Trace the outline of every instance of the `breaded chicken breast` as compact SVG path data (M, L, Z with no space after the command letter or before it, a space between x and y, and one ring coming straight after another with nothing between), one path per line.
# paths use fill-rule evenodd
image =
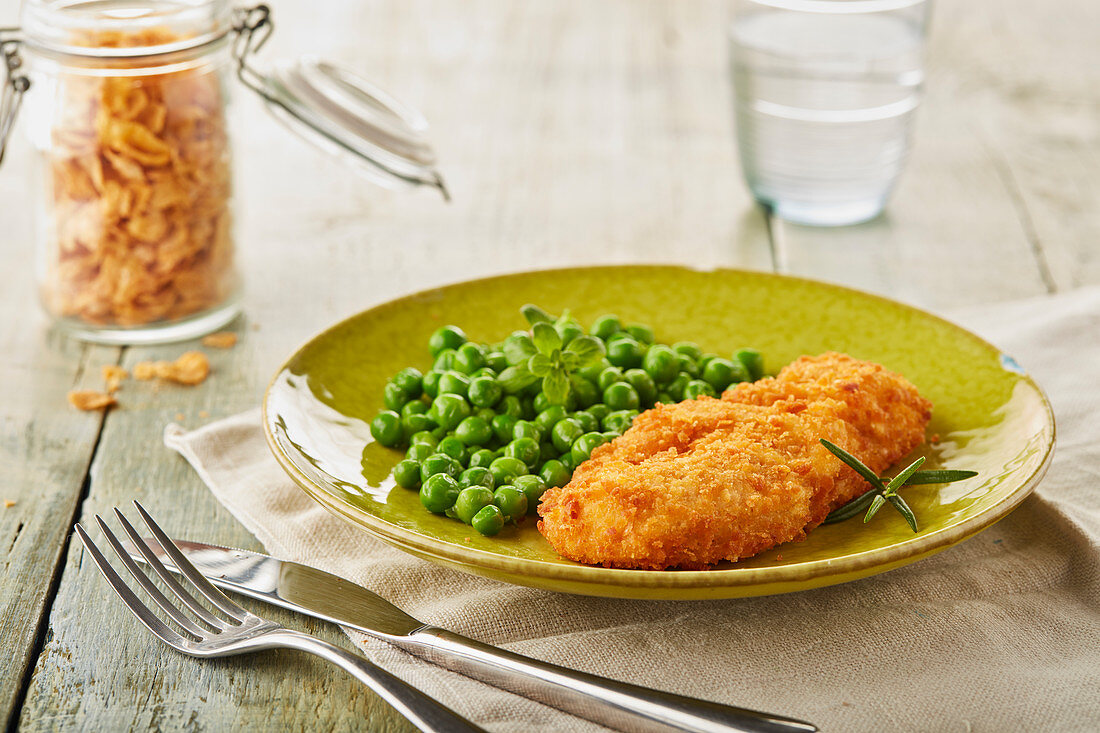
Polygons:
M593 451L591 459L579 465L568 485L546 491L539 508L539 530L562 556L583 563L631 569L702 569L719 562L747 558L781 543L801 539L834 509L867 490L867 484L818 442L823 438L838 444L879 474L922 442L932 406L909 381L877 364L833 352L798 359L774 377L734 386L719 399L707 397L656 407L641 414L621 437Z

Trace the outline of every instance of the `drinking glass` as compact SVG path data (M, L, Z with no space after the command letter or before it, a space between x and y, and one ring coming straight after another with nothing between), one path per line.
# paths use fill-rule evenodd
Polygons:
M745 180L756 199L783 219L804 224L830 226L851 224L871 219L882 211L908 156L914 116L921 96L925 39L930 6L928 0L738 0L729 38L737 138Z

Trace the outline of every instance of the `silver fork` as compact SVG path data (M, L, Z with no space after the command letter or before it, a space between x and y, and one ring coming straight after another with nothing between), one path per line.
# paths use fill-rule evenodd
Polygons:
M113 511L132 542L141 552L148 564L193 617L166 597L139 567L99 515L95 519L118 558L145 592L184 632L180 634L163 621L142 601L113 568L79 523L74 528L82 543L109 584L139 621L162 641L182 653L203 658L235 655L268 648L290 648L308 652L336 664L363 682L418 728L425 731L479 731L483 730L431 698L366 660L334 645L259 617L241 607L212 585L186 558L137 501L134 505L155 539L199 594L229 619L220 618L205 607L168 571L117 507Z

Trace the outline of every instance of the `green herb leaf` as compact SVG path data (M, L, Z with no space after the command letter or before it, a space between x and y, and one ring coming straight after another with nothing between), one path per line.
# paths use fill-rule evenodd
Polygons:
M820 439L821 444L880 491L885 491L885 486L883 482L879 477L860 461L845 450L825 439ZM873 512L870 512L868 517L873 516Z
M881 494L876 494L873 499L871 504L864 518L863 522L866 523L871 519L886 502L886 498Z
M571 341L566 348L567 352L575 354L579 359L579 366L584 367L591 366L600 362L606 353L606 348L603 341L592 336L579 336Z
M537 306L532 304L526 304L520 308L522 314L531 325L538 323L552 323L554 319L550 314Z
M930 470L918 471L912 474L903 484L907 486L914 485L949 483L964 480L978 475L976 471L962 470L954 470L946 469L944 470Z
M889 496L894 494L898 488L902 486L908 479L925 461L925 457L920 457L889 481L886 487L885 495Z
M877 489L871 489L866 492L831 512L821 524L831 524L847 520L859 514L868 507L877 493Z
M538 377L545 377L551 370L553 366L552 360L544 354L539 353L531 356L527 363L528 368L531 373Z
M513 366L526 362L532 356L537 352L530 336L525 332L516 332L504 340L502 349L508 363Z
M559 317L554 321L553 325L557 327L574 320L571 315L569 309L565 309Z
M560 350L562 346L562 341L560 336L551 324L540 322L533 325L532 334L532 340L537 350L543 354L551 356L554 350Z
M498 380L501 384L504 390L510 394L518 392L534 383L538 380L537 376L531 373L526 364L512 366L507 368L498 376Z
M887 499L904 518L911 528L914 533L918 532L918 527L915 515L901 496L894 494L887 497Z
M558 368L554 368L543 380L542 389L548 400L553 405L563 405L566 403L571 387L567 374L564 369Z
M576 370L580 365L580 359L576 354L567 350L560 354L560 364L570 373Z

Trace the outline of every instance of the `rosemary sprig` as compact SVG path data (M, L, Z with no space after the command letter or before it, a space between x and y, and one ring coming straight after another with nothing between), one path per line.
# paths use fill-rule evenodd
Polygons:
M867 523L887 502L903 516L915 534L918 530L918 524L914 513L897 491L904 486L924 484L949 483L977 476L977 472L964 470L918 470L925 461L925 457L920 457L892 478L879 477L864 464L845 450L825 439L821 439L820 443L868 482L872 488L829 514L822 524L828 524L844 521L866 511L863 522Z

